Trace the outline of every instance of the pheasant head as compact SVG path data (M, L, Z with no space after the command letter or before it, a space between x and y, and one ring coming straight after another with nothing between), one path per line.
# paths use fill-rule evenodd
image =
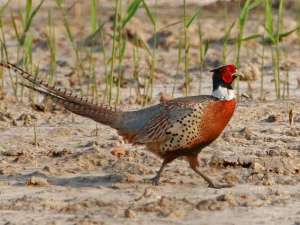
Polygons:
M213 71L213 90L212 95L217 98L221 100L231 100L235 98L235 92L232 85L234 81L238 76L242 76L238 71L235 65L231 64L228 64L211 70L212 73Z

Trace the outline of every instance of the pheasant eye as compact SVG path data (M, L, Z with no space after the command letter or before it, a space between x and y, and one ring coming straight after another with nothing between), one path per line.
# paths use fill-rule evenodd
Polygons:
M228 84L232 83L233 79L233 78L230 73L226 72L222 74L222 80L225 81L223 82Z

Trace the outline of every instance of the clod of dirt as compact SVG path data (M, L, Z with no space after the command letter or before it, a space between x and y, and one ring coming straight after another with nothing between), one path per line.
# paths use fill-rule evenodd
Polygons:
M209 165L213 167L221 168L232 167L236 167L240 166L244 168L249 168L253 162L253 159L251 158L240 157L237 155L226 155L214 154L212 157L210 162Z
M237 202L235 196L229 193L230 194L223 194L219 196L217 196L216 200L219 201L221 201L228 202L230 206L236 206L237 204Z
M37 119L37 117L35 115L26 113L22 113L16 120L13 120L15 126L16 125L31 126L33 125L33 121L36 121ZM20 125L18 121L22 122L21 123Z
M44 166L42 170L48 173L53 174L54 174L55 171L54 168L48 166Z
M56 110L60 109L59 106L55 105L53 101L51 99L47 98L43 98L42 102L36 103L31 104L31 106L35 111L44 112L54 112ZM57 81L56 83L58 83Z
M296 137L300 135L300 132L298 130L291 128L291 129L285 132L285 135L289 136Z
M108 165L109 164L109 160L108 160L104 158L103 159L99 159L97 163L97 166L102 166L103 167Z
M263 180L262 184L266 186L271 186L275 184L274 178L268 175L266 175Z
M170 219L182 219L186 214L187 213L183 210L179 209L172 211L166 215L165 216Z
M245 127L240 130L236 131L226 131L222 136L224 140L228 142L232 141L232 138L244 139L248 140L252 140L257 139L257 136L250 128L246 127Z
M16 175L17 173L16 169L10 165L4 164L5 165L1 165L0 168L0 173L1 175L12 176Z
M261 173L265 171L267 169L259 163L258 162L254 162L251 166L251 168L252 168L254 172L259 173Z
M281 62L280 69L286 71L292 70L291 69L294 65L295 67L295 63L291 61L286 61L282 63Z
M144 198L148 198L153 195L154 191L152 188L146 188L143 194L134 200L137 201L138 201Z
M239 183L240 179L235 172L231 171L229 173L228 171L225 175L224 173L223 179L227 182L226 183L230 184L234 184Z
M153 213L157 213L159 216L176 219L184 217L185 215L195 207L194 204L185 199L179 199L163 196L158 200L152 202L148 202L142 205L135 208L136 211L146 212Z
M129 183L134 183L138 181L138 177L132 174L128 174L125 178L125 181Z
M24 153L24 151L20 149L14 149L12 150L7 150L1 151L1 155L6 156L11 156L15 157L18 156L16 157L23 155Z
M47 180L47 179L40 177L33 176L31 177L27 180L26 184L30 186L49 186L49 184Z
M142 196L147 198L151 196L154 192L153 188L146 188L143 194L144 195Z
M153 48L157 48L160 47L166 49L168 49L170 46L168 42L168 36L169 38L172 34L172 32L170 31L160 31L162 32L157 32L157 33L147 40L148 45Z
M271 115L269 116L263 121L268 122L274 122L278 121L279 117L280 116L275 115Z
M252 130L251 132L250 128L246 127L244 128L241 130L240 129L240 134L246 138L247 140L251 140L253 135Z
M61 150L57 149L54 150L49 152L49 156L54 157L60 157L72 154L72 151L68 149L65 148Z
M214 199L209 199L205 200L201 200L201 201L197 203L196 208L201 211L215 211L222 210L224 206L223 205L223 204Z
M125 210L124 215L126 218L135 218L136 217L136 213L132 210L128 208L128 209Z
M0 121L7 122L13 119L13 118L11 114L12 113L4 112L0 112Z
M260 196L260 198L256 195L241 194L237 194L225 193L227 194L223 194L211 199L208 199L200 201L196 206L197 210L210 211L222 210L229 207L233 208L237 206L250 207L259 207L265 204L264 203L264 202L272 200L267 198L267 196Z
M127 150L123 147L121 146L117 146L119 147L116 147L111 150L111 154L119 158L120 158L126 155L128 151L129 150Z
M296 79L297 83L297 87L299 90L300 86L300 77L299 77Z
M170 100L173 98L171 96L166 94L162 92L159 93L160 98L160 102L162 103Z
M261 75L261 74L260 70L258 66L254 64L250 64L250 63L241 67L239 70L240 73L243 74L243 77L241 77L241 80L246 81L254 81L260 79Z

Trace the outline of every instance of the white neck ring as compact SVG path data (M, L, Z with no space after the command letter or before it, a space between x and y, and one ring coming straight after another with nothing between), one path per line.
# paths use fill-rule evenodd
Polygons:
M233 89L229 89L225 87L219 86L217 89L212 92L212 96L213 96L221 100L225 100L228 101L234 99L235 99L236 95L235 96L235 91Z

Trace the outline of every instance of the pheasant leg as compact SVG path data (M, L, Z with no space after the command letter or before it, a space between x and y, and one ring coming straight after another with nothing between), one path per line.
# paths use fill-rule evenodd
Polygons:
M163 171L166 165L173 161L176 157L168 157L163 160L165 161L163 161L161 166L160 169L159 169L154 177L149 180L151 180L153 185L156 186L158 186L160 184L159 179L160 181L161 174Z
M190 156L192 157L188 157L188 159L190 166L192 170L203 178L209 185L208 187L212 188L216 188L217 189L233 187L233 185L229 184L225 184L217 183L207 176L202 172L199 169L199 163L197 157L198 156Z
M160 177L162 172L164 168L164 167L168 164L164 162L166 161L164 161L161 166L159 170L157 171L156 175L152 178L151 179L152 183L154 186L158 186L159 184Z

